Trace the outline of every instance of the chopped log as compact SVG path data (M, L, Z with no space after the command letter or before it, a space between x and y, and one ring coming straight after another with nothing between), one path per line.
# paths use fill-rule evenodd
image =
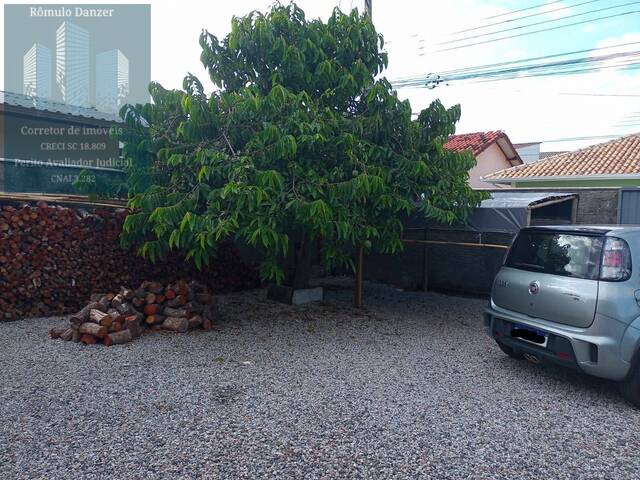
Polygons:
M99 301L100 307L99 305L98 309L103 311L106 312L110 306L110 302L109 295L104 295Z
M66 332L67 328L67 327L62 326L64 327L54 327L49 330L49 334L51 339L56 339L61 338L62 335Z
M176 284L175 288L178 292L181 295L185 295L185 297L188 293L188 286L185 280L181 279Z
M126 321L124 325L124 329L128 330L132 333L130 334L134 337L139 337L142 333L142 327L137 319L135 319L131 321Z
M159 324L163 322L165 318L163 315L153 314L155 315L150 315L146 317L145 322L146 324L150 325Z
M146 290L149 292L156 294L163 293L161 292L165 289L161 283L157 282L150 282Z
M88 334L100 338L105 336L108 332L108 328L91 322L84 322L79 328L79 332L82 334Z
M75 343L81 342L80 341L81 335L77 329L73 329L72 339L71 340Z
M101 309L101 305L97 302L92 302L88 304L78 312L76 314L72 315L70 321L72 325L78 327L84 322L88 321L90 314L91 310L96 309Z
M136 312L126 316L124 320L125 320L126 323L134 322L140 323L143 319L144 321L145 317L142 313L138 312Z
M135 306L133 307L139 308L146 304L145 299L143 298L136 297L132 299L132 304Z
M109 333L119 332L119 331L123 330L123 323L119 322L114 322L109 328Z
M150 304L145 306L143 311L146 316L151 315L158 314L162 313L163 309L162 305L156 304Z
M134 298L135 294L135 292L123 286L122 288L121 286L120 294L125 300L130 301Z
M201 316L199 315L195 315L190 318L189 317L188 323L189 329L193 329L198 328L202 326L203 320Z
M169 307L165 307L163 312L166 316L181 317L187 317L189 314L188 310L184 309L178 309Z
M177 308L181 306L181 301L178 295L176 297L165 302L167 306L173 308Z
M74 330L70 328L67 328L64 333L60 336L61 339L65 341L69 341L73 338L74 332Z
M175 298L176 296L176 295L175 291L169 288L167 288L165 292L165 295L166 299L171 300Z
M119 294L118 294L114 296L115 297L111 300L111 304L114 308L118 309L122 304L125 300L124 297Z
M90 334L83 334L80 338L80 342L86 345L88 345L95 344L97 341L96 337Z
M94 322L92 323L100 324L101 320L107 317L111 318L112 321L112 316L110 313L106 313L101 311L97 309L91 309L89 317L89 321Z
M156 303L156 295L153 293L148 293L145 297L145 303L148 304L152 304ZM158 303L160 303L159 301Z
M121 330L123 331L108 334L103 340L103 345L108 346L127 343L133 340L132 334L130 330Z
M212 322L210 319L207 318L203 319L202 328L202 329L206 331L210 331L212 328Z
M116 310L122 315L127 315L135 312L135 310L132 304L128 303L127 301L123 301L119 306L116 306Z
M188 330L189 324L187 319L183 317L167 317L162 324L162 328L168 330L183 333Z

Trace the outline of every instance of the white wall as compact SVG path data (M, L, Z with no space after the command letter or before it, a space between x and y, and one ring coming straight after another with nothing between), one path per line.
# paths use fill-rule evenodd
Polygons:
M476 158L477 165L469 171L469 183L472 188L496 188L497 186L491 183L485 182L480 180L480 177L487 175L494 172L508 168L512 166L505 156L502 150L494 143L479 155Z

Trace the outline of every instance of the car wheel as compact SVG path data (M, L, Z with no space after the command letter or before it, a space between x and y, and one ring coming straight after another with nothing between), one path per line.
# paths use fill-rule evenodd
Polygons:
M496 341L496 342L501 350L506 354L511 357L517 359L523 359L524 357L522 353L516 351L512 348L503 344L502 342Z
M640 356L637 356L626 379L621 382L621 392L624 398L635 407L640 408Z

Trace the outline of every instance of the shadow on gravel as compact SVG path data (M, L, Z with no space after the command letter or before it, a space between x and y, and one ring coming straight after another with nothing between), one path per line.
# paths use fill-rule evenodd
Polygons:
M605 397L609 400L631 408L624 400L619 391L619 386L617 382L592 376L567 368L549 363L534 364L526 360L515 359L504 356L500 361L502 367L509 370L512 375L522 377L524 383L532 376L536 376L544 383L549 390L545 393L554 393L553 389L559 389L556 393L561 394L560 389L571 389L575 395L576 402L580 402L583 393L589 396L596 395Z

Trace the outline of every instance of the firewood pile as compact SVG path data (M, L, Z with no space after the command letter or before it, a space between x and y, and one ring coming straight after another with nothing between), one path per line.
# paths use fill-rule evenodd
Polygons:
M173 284L164 285L158 282L144 281L136 291L121 286L119 293L97 294L92 295L89 302L78 312L70 317L68 325L52 328L49 332L51 338L90 344L101 343L106 346L127 343L138 337L146 330L164 330L181 333L194 329L210 330L215 319L220 318L215 298L205 286L198 283L181 280Z
M39 202L35 205L0 205L0 321L14 320L22 318L61 315L71 313L81 308L91 293L109 291L115 285L137 285L146 279L152 278L164 284L187 278L208 286L211 292L218 293L242 290L256 286L259 282L256 268L242 261L236 245L222 244L212 264L200 272L178 253L162 262L152 263L136 255L135 251L120 247L119 237L128 211L123 209L97 209L87 210L49 205L44 202Z

